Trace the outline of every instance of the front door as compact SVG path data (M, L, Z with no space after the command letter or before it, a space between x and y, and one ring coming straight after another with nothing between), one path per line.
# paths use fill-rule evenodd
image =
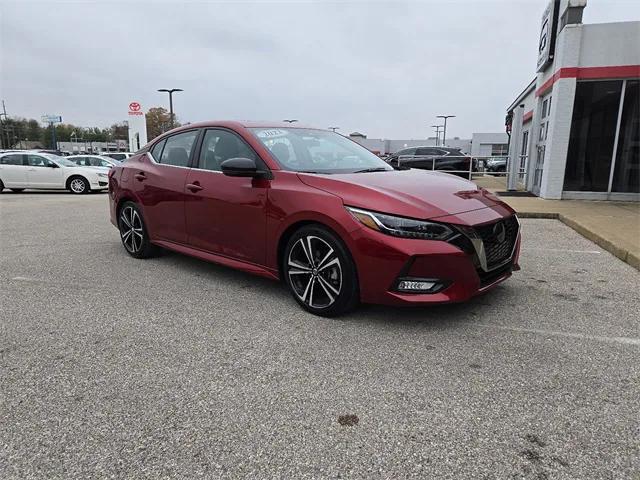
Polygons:
M6 188L24 188L28 187L27 174L27 169L29 168L26 163L26 155L14 153L11 153L0 156L0 179Z
M270 180L233 177L228 177L221 173L221 163L230 158L242 157L254 159L260 168L266 169L261 159L237 134L225 129L210 129L205 132L197 164L188 172L185 191L186 199L185 208L188 242L192 247L248 262L263 265L265 261L265 242L266 222L265 207Z
M65 187L63 169L48 159L40 155L28 154L28 165L27 175L30 188L55 188L59 189Z

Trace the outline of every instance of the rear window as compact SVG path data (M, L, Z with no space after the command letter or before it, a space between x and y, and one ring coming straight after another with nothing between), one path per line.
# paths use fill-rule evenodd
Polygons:
M1 157L0 158L0 164L5 165L23 165L23 155L21 154L8 154L10 155L5 155Z

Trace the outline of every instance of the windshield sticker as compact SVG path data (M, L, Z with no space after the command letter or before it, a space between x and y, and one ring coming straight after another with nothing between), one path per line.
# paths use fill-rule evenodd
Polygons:
M258 138L274 138L286 136L288 132L284 130L276 129L272 129L268 130L263 130L257 133Z

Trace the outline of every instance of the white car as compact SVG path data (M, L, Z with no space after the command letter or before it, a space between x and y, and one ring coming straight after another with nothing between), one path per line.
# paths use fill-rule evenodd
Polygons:
M72 193L79 194L108 189L108 168L98 169L94 167L81 167L63 157L42 153L28 151L10 152L0 154L0 193L5 187L18 192L27 189L69 189Z
M80 166L104 168L110 169L112 167L120 164L120 162L104 156L96 155L71 155L73 156L64 157L68 160L71 161Z

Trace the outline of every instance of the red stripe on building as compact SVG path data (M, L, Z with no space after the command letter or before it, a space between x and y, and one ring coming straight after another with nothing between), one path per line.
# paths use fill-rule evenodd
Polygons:
M613 79L640 78L640 65L625 65L621 66L587 67L570 67L562 68L557 71L539 88L535 92L536 98L550 90L555 82L562 78L575 78L579 80L594 79Z
M523 124L528 122L532 120L533 116L533 110L529 110L531 111L526 112L523 116L522 122Z

